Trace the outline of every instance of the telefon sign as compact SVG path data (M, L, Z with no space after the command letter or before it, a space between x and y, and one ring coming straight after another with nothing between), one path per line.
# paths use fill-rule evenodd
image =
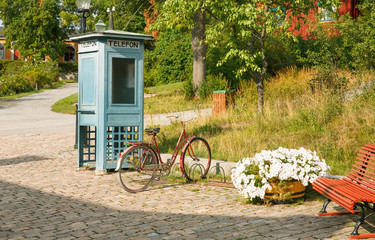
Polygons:
M140 47L140 42L136 41L118 40L114 40L108 39L107 41L107 45L108 47L117 48L128 48L139 49Z

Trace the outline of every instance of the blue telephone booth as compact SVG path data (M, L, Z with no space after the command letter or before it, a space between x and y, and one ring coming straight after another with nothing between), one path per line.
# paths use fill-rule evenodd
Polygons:
M119 155L127 146L127 142L143 140L144 104L144 40L151 40L153 36L114 30L105 30L107 31L89 33L71 38L71 40L78 42L78 71L79 93L77 114L78 134L78 167L90 166L95 168L98 175L103 174L109 169L115 169Z

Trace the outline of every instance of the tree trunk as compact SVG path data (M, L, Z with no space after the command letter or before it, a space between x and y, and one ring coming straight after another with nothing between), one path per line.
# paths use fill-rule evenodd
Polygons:
M264 23L262 26L262 30L259 38L260 48L262 52L262 69L260 73L258 71L255 75L255 80L257 88L257 94L258 98L257 105L257 109L259 114L263 114L264 98L264 80L266 75L268 64L265 54L265 48L266 30L266 26Z
M193 87L198 88L206 79L206 55L208 46L206 42L205 43L206 37L205 33L206 17L205 13L200 8L194 15L193 19L194 25L191 31L192 37L191 43L193 50Z

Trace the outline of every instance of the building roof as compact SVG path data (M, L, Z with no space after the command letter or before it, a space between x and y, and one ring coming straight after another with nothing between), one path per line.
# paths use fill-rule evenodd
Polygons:
M93 32L82 34L77 35L75 36L71 36L70 39L72 41L77 41L83 39L99 37L109 37L120 38L118 37L124 38L124 37L132 39L152 40L154 36L150 35L142 34L130 32L115 30L107 30L103 32Z

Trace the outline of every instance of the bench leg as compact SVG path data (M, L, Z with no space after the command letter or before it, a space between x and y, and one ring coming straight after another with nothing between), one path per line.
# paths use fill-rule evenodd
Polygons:
M352 239L358 239L369 238L373 238L375 237L375 233L359 234L358 231L359 226L363 223L365 219L366 219L375 213L375 210L374 205L372 208L368 206L367 202L366 205L359 205L361 208L361 216L359 220L357 222L352 233L351 233L349 237ZM365 206L370 209L372 209L372 212L366 216Z
M351 232L350 236L355 236L359 235L358 230L359 226L363 223L366 218L365 214L365 210L363 206L359 206L361 207L361 216L359 220L357 222L352 233Z
M322 209L319 211L319 214L323 214L327 213L326 208L331 201L331 200L327 198L327 199L323 205Z
M342 215L353 214L351 213L346 211L342 212L328 212L327 213L326 208L331 201L330 199L327 199L323 205L322 209L319 211L318 216L329 216L338 215ZM360 212L356 211L354 213L356 214Z

